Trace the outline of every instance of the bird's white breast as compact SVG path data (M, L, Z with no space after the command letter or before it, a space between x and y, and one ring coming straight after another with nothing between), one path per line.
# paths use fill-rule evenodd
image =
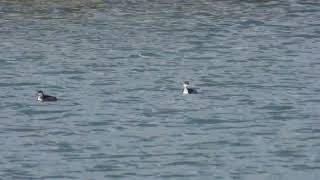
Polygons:
M43 101L43 98L40 96L38 96L37 100L39 101Z
M183 93L184 94L189 94L188 90L185 86Z

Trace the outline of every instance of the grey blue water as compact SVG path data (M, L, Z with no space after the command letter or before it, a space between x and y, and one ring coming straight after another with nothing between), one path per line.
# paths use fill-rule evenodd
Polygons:
M35 0L31 1L3 0L0 4L0 180L26 180L80 179L87 180L115 179L234 180L286 180L319 180L320 174L320 2L316 0L272 0L268 1L248 0L202 0L196 1L172 0L154 1L140 0L103 0L55 1ZM60 101L47 103L37 102L35 93L39 90L58 97ZM198 88L199 94L182 96L182 82L188 79L192 86Z

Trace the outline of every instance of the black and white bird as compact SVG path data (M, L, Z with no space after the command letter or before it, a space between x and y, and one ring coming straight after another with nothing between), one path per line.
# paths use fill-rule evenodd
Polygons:
M184 81L183 85L184 89L183 90L183 94L196 94L197 92L195 89L191 88L190 87L189 81Z
M57 101L57 98L56 97L44 94L43 91L38 91L38 96L37 100L42 102L45 101Z

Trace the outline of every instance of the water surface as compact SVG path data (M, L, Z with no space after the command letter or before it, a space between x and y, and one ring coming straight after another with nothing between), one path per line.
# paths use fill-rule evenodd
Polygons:
M224 179L302 179L315 180L320 178L320 121L320 64L319 60L320 34L320 3L314 0L246 1L233 0L227 1L142 1L55 1L49 2L39 0L35 1L1 1L0 8L0 168L1 179L131 179ZM40 89L60 99L54 103L40 103L36 101L35 92ZM184 80L188 80L201 91L198 95L183 96L181 87Z

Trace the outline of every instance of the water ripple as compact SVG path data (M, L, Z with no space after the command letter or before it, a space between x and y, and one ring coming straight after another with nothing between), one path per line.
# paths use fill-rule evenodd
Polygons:
M2 155L0 159L0 173L4 179L220 179L319 179L320 145L319 114L319 32L319 2L298 0L284 1L186 1L174 0L169 2L96 0L92 1L31 1L3 0L0 9L0 36L1 42L0 55L0 99L0 150ZM58 97L59 101L50 103L36 101L36 91L40 90ZM187 80L200 91L198 95L182 96L182 83Z

